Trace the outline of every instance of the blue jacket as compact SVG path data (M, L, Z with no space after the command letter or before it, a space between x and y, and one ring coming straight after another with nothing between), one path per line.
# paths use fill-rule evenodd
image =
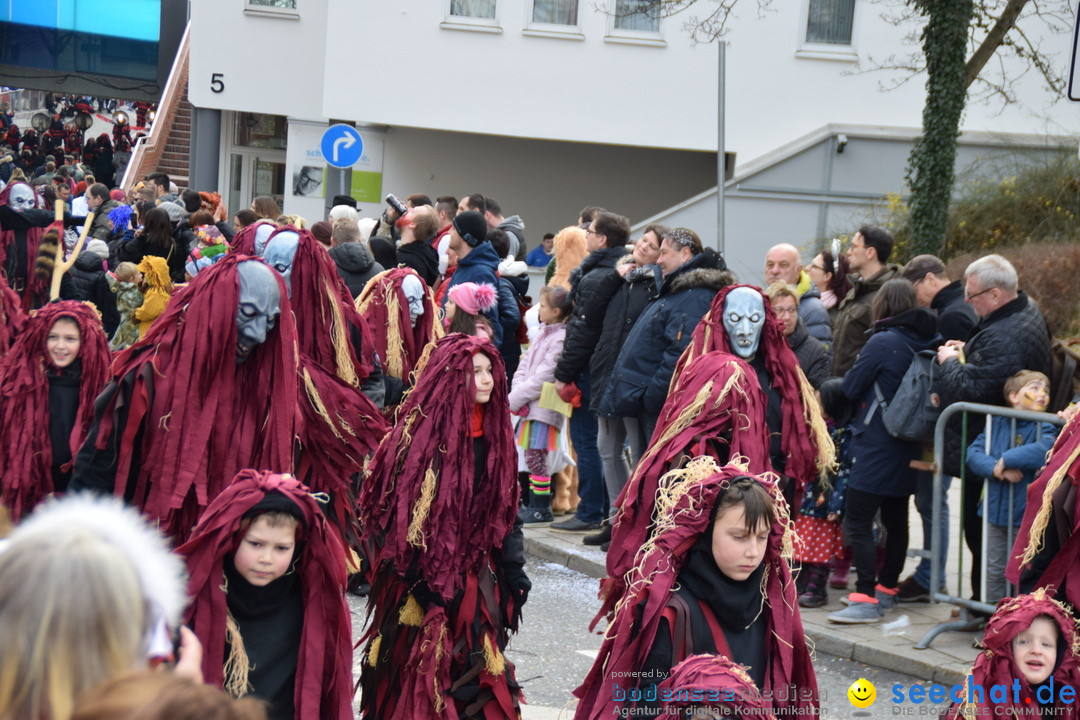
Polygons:
M803 321L810 335L823 343L828 350L832 340L832 332L831 321L828 311L822 303L820 290L811 282L809 289L799 298L798 313L799 318Z
M642 416L658 416L667 396L669 385L678 359L690 341L693 331L710 306L718 291L733 281L732 273L709 267L710 253L701 253L664 279L658 297L649 303L635 322L620 351L603 396L596 406L597 415L605 417Z
M915 474L909 463L920 456L921 443L897 440L886 431L882 417L883 409L878 402L874 384L879 388L886 403L893 398L913 357L913 352L933 348L940 344L935 315L926 308L915 308L879 322L873 334L860 351L853 366L844 376L843 392L851 400L860 404L852 424L851 454L852 466L847 487L883 496L903 497L913 493L915 488Z
M456 271L452 274L443 302L444 307L449 294L449 289L456 285L466 282L485 283L491 286L498 296L501 286L497 274L497 270L500 259L488 241L482 241L471 252L459 259ZM498 347L502 341L503 331L499 315L499 302L495 307L484 314L490 319L494 330L493 344Z
M1045 464L1047 454L1052 447L1058 431L1053 424L1016 420L1015 436L1012 429L1012 419L1003 417L993 417L989 454L986 448L986 433L984 429L969 446L967 454L967 463L972 472L987 479L985 490L989 522L998 526L1019 528L1025 510L1027 489L1037 473ZM1023 471L1023 479L1015 484L993 477L993 469L998 459L1003 459L1005 468L1015 468ZM1008 509L1010 490L1012 497L1013 512L1010 520ZM983 507L980 502L979 515L983 516Z

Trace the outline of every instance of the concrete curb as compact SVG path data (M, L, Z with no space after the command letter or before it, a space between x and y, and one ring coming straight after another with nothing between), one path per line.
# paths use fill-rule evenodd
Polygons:
M829 613L842 607L838 602L841 591L831 590L830 605L823 608L800 610L806 636L815 650L876 667L913 676L923 681L939 683L948 687L963 682L978 653L971 643L974 635L970 633L944 633L935 640L930 648L919 651L913 645L931 628L948 617L951 606L922 604L900 605L887 619L907 615L911 623L904 635L885 636L880 625L836 625L826 620ZM559 564L593 578L602 578L606 575L605 554L600 549L582 545L584 534L555 531L545 525L541 527L524 527L525 552L546 561Z

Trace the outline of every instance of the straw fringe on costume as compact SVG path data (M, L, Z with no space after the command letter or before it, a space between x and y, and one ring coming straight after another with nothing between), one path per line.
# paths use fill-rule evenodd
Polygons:
M376 353L385 361L387 374L403 380L410 387L415 381L421 356L430 352L433 346L444 334L432 292L415 271L409 268L400 267L388 270L373 276L355 302L356 309L377 331L373 332ZM402 280L409 275L415 276L424 286L425 293L423 301L424 311L417 319L415 328L411 325L408 303L402 290Z
M771 702L777 714L817 712L817 684L795 599L795 589L786 557L790 557L794 534L775 475L750 473L745 458L737 458L721 468L712 457L699 457L662 477L656 498L655 519L648 538L638 552L627 583L627 592L619 601L596 661L581 686L574 691L580 700L575 716L576 720L601 720L623 714L627 702L615 700L609 689L612 677L630 677L641 668L658 630L666 606L691 547L701 535L711 530L711 512L719 496L735 478L751 474L771 494L777 509L777 520L771 529L763 564L763 610L768 607L767 664L763 693L795 685L799 696Z

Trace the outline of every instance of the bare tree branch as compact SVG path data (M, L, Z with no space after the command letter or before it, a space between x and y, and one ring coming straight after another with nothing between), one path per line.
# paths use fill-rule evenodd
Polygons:
M988 61L998 49L1008 32L1015 27L1017 18L1030 0L1008 0L1006 7L998 17L997 21L979 46L968 60L965 67L965 85L970 87Z

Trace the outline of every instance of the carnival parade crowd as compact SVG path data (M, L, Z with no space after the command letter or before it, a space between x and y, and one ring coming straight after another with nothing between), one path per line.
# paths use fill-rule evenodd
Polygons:
M0 499L9 522L0 556L0 720L92 718L353 718L434 718L520 718L525 692L504 649L531 612L522 527L548 524L608 553L595 625L608 626L599 656L577 690L576 718L815 714L818 688L800 614L857 576L845 608L828 616L836 624L880 622L898 603L923 601L946 581L925 565L903 580L911 495L927 529L936 503L923 440L898 435L885 421L917 356L933 366L942 406L965 400L1037 413L1060 410L1067 424L993 421L973 440L949 428L944 471L966 482L963 532L972 556L988 558L988 578L972 567L972 593L997 607L972 674L977 682L1020 682L1022 698L951 709L954 714L1007 707L1076 716L1076 705L1037 693L1046 683L1080 684L1077 498L1080 421L1054 367L1047 323L1007 259L987 254L952 279L940 258L924 254L898 266L890 233L867 225L804 262L792 244L762 248L765 288L739 280L692 229L650 225L634 239L626 216L590 205L530 249L523 220L484 195L393 198L379 218L361 218L351 197L338 196L326 220L284 214L270 196L230 213L217 193L176 187L165 173L152 173L125 192L99 162L14 131L0 138L0 267ZM366 631L352 637L348 591L368 596ZM543 290L530 298L528 266L547 268Z

